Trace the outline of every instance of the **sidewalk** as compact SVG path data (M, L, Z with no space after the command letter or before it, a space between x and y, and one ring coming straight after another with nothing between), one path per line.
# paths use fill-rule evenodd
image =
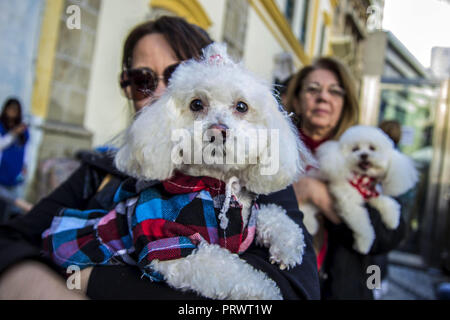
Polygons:
M440 270L428 268L419 256L418 256L395 251L389 254L389 262L386 292L382 295L381 300L432 300L436 299L435 292L436 285L445 281L450 282L450 277L443 274Z

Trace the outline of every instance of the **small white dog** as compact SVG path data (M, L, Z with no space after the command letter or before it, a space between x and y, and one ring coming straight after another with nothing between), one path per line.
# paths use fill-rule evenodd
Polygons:
M366 202L379 211L382 220L387 228L394 229L398 227L400 216L400 205L390 196L399 196L414 186L418 178L417 172L412 161L406 156L395 150L391 139L380 128L359 125L349 128L338 141L329 141L320 146L317 151L317 155L320 171L312 174L328 183L329 190L334 198L336 211L354 233L354 249L361 253L365 254L369 252L375 238L374 230L370 222L369 215L364 205ZM318 211L312 204L308 203L300 207L304 215L304 223L310 233L315 234L318 228L318 223L315 216Z
M304 168L304 162L300 157L301 153L306 159L310 156L299 139L295 128L272 94L270 86L254 76L240 64L235 63L228 57L225 46L221 44L212 44L205 49L202 61L190 60L181 64L172 76L166 93L154 104L143 109L127 132L125 144L116 155L115 162L119 169L138 179L163 181L172 177L176 171L191 176L207 176L226 182L227 193L218 219L223 230L229 222L226 214L231 195L243 203L242 218L246 225L252 212L251 205L257 194L267 194L284 189L296 180ZM169 285L184 290L191 289L206 297L218 299L282 299L281 293L274 281L219 245L201 241L196 250L187 257L173 260L153 260L149 268L160 273ZM301 263L304 247L303 231L286 214L285 210L274 204L259 207L256 219L256 242L269 248L271 262L280 264L281 269L293 267ZM258 133L257 139L251 139L249 132ZM233 161L237 155L242 161Z

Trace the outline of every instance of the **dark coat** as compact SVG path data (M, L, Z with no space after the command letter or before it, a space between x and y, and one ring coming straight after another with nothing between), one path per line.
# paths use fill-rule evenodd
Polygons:
M381 220L380 214L373 208L366 206L369 212L371 222L375 232L375 239L370 251L367 255L360 254L352 248L354 241L352 231L343 223L336 225L328 221L325 222L325 227L328 232L328 248L322 268L319 274L321 282L321 293L322 299L328 300L333 299L373 299L373 294L367 285L367 280L374 272L368 272L368 267L374 264L373 256L386 253L397 247L403 239L405 232L405 224L403 218L400 218L400 223L397 229L393 230L387 229Z

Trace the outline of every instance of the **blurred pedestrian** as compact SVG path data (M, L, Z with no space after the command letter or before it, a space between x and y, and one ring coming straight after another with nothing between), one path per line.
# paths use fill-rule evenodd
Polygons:
M0 116L0 190L0 213L5 221L12 213L18 210L13 207L19 207L20 210L28 211L31 207L25 200L20 199L19 188L23 180L23 174L26 169L24 166L25 154L25 149L29 136L27 126L23 123L22 114L22 108L18 99L14 98L9 98L4 104Z
M368 255L362 255L353 249L353 233L334 211L333 200L324 182L306 175L300 178L294 186L299 203L311 202L321 210L319 230L314 238L314 244L317 256L317 265L321 282L321 295L323 299L373 299L373 294L367 285L368 273L368 268L371 263L371 255L388 252L397 246L403 237L404 229L403 219L396 230L390 230L385 227L378 212L371 207L367 206L376 238ZM340 135L350 127L357 124L360 110L358 105L354 83L347 68L340 62L333 58L320 58L311 65L304 67L294 76L289 85L287 96L287 111L295 113L300 137L313 153L325 141L338 139Z

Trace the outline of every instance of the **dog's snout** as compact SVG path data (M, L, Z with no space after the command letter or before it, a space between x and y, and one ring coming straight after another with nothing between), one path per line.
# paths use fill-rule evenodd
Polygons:
M366 153L362 153L361 155L360 153L360 158L363 160L367 160L368 158L368 154Z
M209 127L210 130L215 130L220 131L220 132L222 136L223 140L225 140L227 136L227 130L230 128L224 124L217 123L219 124L214 124Z

